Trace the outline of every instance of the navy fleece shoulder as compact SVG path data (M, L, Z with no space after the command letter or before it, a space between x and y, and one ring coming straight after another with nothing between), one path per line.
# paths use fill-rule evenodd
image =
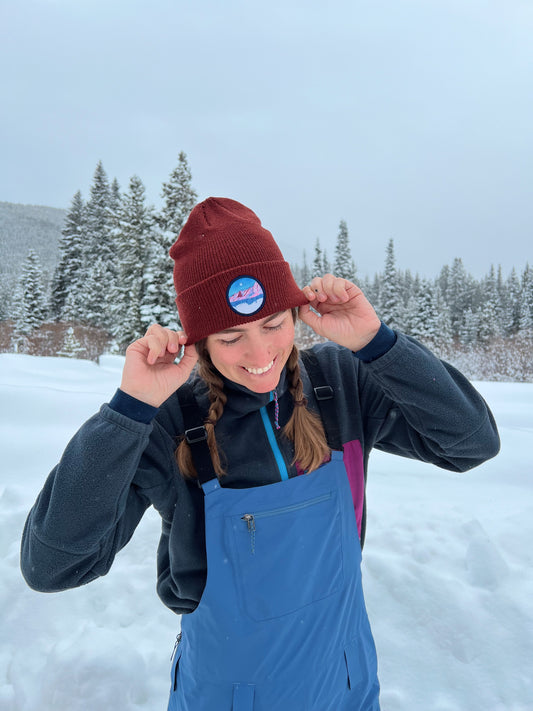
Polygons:
M132 419L142 423L149 424L158 412L158 408L143 402L127 394L119 388L109 403L111 409Z
M370 362L375 360L383 355L390 350L395 343L397 339L396 333L385 324L382 321L380 328L375 337L365 347L354 353L355 356L364 362Z

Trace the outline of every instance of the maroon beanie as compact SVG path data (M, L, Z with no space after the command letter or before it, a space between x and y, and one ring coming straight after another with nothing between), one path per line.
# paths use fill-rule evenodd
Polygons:
M194 343L213 333L232 327L264 318L276 313L308 303L307 299L294 280L289 266L269 231L264 228L256 214L245 206L231 199L210 197L194 207L169 254L174 260L174 282L177 294L176 303L188 344Z

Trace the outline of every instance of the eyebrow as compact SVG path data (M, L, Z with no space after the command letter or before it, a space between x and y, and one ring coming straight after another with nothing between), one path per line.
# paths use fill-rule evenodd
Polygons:
M237 328L228 328L218 332L219 334L236 333L236 332L241 333L247 329ZM279 312L264 319L261 323L261 326L275 319L279 316L285 312Z

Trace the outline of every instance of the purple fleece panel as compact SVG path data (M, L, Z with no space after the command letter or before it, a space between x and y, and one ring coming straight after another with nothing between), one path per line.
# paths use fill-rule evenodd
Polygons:
M364 497L364 473L362 449L359 440L354 440L344 444L344 450L343 459L350 485L358 530L360 537L361 531Z

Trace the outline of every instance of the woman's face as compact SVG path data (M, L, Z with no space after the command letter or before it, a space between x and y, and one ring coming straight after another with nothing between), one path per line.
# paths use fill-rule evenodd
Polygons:
M261 320L231 328L208 336L206 346L214 366L225 377L257 393L265 393L275 389L279 381L280 375L291 352L294 341L294 323L291 311L287 310L273 315Z

